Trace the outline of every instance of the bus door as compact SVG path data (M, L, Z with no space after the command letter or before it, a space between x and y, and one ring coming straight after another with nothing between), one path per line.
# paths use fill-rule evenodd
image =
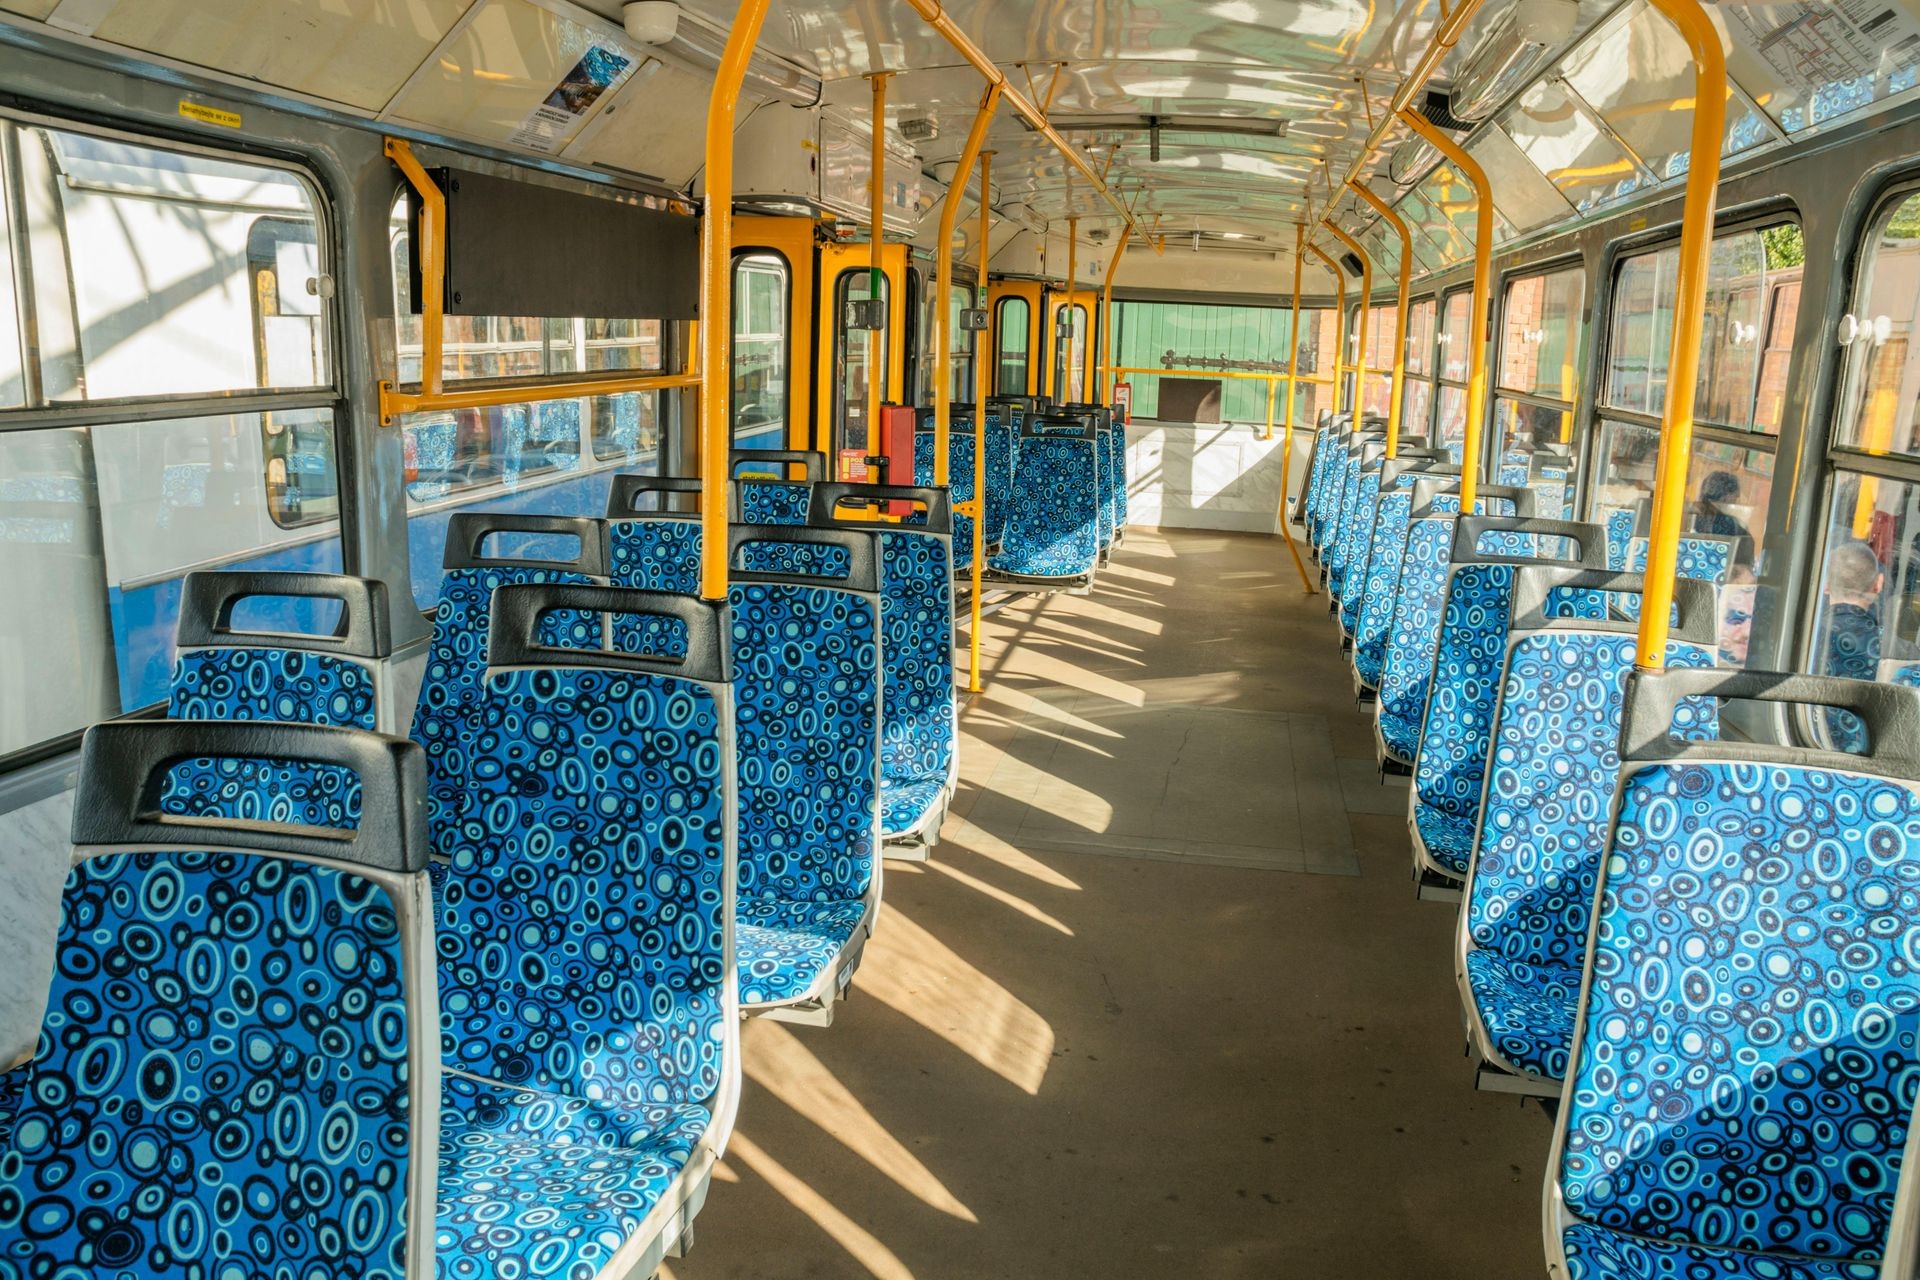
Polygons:
M836 477L849 475L848 462L877 452L877 424L870 421L869 332L847 329L848 304L870 298L870 247L864 244L830 244L821 246L818 254L820 359L816 389L815 447L827 452ZM903 244L883 245L881 297L886 301L886 327L879 331L882 360L881 397L884 403L905 398L904 357L906 344L907 246Z
M739 215L733 219L732 362L729 385L732 448L805 449L811 434L813 370L812 325L815 270L815 221L810 218Z
M1036 352L1046 350L1039 340L1041 322L1044 318L1043 285L1037 280L992 278L988 287L988 307L991 325L988 335L993 361L990 387L992 395L1041 395L1043 386Z
M1098 350L1095 337L1098 292L1090 287L1074 289L1070 299L1066 291L1048 288L1043 295L1046 314L1045 334L1047 357L1044 392L1057 404L1090 404L1094 398L1093 353Z

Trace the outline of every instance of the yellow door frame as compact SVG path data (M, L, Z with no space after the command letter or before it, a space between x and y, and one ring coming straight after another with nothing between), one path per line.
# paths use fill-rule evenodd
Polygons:
M817 264L815 245L815 222L812 218L738 215L733 220L734 255L764 250L780 255L788 265L790 288L786 318L787 334L788 418L784 435L784 448L806 449L812 433L815 354L811 342Z
M816 258L818 344L814 388L813 448L827 452L829 469L837 474L838 443L835 438L835 402L838 392L837 346L841 335L841 316L837 314L836 301L843 273L871 273L871 249L866 243L821 245ZM887 280L888 302L887 358L882 393L884 403L901 403L905 388L907 244L895 243L882 245L882 270Z

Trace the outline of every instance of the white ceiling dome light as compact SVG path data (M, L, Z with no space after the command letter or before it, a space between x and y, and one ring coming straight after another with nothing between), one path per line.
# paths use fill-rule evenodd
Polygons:
M639 43L648 46L660 46L673 42L678 30L681 6L673 0L635 0L622 7L623 24L627 35Z

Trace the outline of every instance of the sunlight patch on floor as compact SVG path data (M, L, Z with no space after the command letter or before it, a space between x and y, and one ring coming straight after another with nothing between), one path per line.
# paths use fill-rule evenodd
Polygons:
M933 871L942 874L975 891L1015 910L1021 914L1068 937L1075 936L1071 928L1025 899L970 875L945 862L933 861L926 864Z
M1051 1061L1056 1039L1050 1025L1035 1011L902 912L888 908L869 946L875 955L860 971L858 989L953 1045L981 1065L1030 1095L1037 1095Z
M777 1023L760 1020L749 1025L743 1055L748 1076L784 1104L809 1120L925 1204L970 1224L979 1219L929 1170L911 1154L793 1033Z
M744 1134L736 1133L730 1144L729 1159L735 1159L816 1224L857 1262L873 1280L914 1280L913 1272L883 1243L823 1197L804 1180L779 1163Z

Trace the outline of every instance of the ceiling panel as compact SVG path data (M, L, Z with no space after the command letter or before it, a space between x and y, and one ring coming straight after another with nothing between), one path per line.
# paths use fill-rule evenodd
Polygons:
M1555 81L1543 81L1521 97L1501 122L1515 144L1575 208L1583 212L1637 188L1641 172L1622 147Z
M58 6L59 0L0 0L0 10L38 20L43 20Z
M118 0L93 32L97 38L184 62L240 74L274 85L370 111L381 109L468 8L468 0L204 0Z
M644 61L617 29L575 9L576 18L528 0L479 0L469 19L429 62L423 64L389 108L394 117L465 136L525 144L530 129L545 137L534 149L560 151L580 134L582 126L609 103ZM577 74L598 51L608 51L623 67L610 80L610 87L581 112L557 110L579 86L592 87ZM545 105L557 108L545 125L538 114Z
M1552 183L1504 131L1496 126L1476 137L1468 152L1486 171L1496 207L1516 229L1525 231L1567 218L1573 214L1573 208Z

